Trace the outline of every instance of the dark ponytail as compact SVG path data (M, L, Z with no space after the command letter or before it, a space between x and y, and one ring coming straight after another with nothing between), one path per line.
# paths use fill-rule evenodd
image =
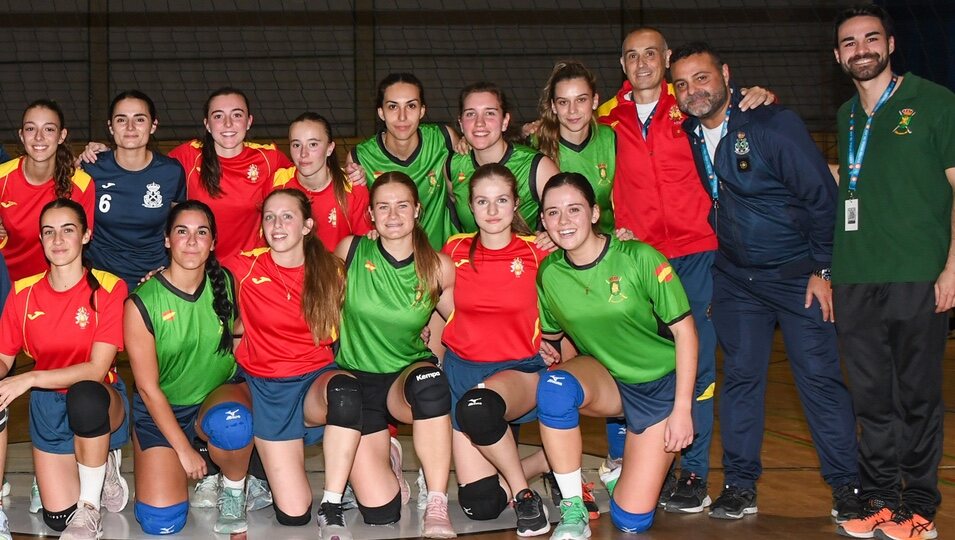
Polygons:
M215 149L215 141L210 131L206 129L203 137L201 154L200 185L213 197L219 197L223 194L220 183L221 179L221 164ZM225 95L239 95L245 103L248 112L248 98L242 91L232 87L222 87L211 94L205 102L203 112L204 118L208 118L209 108L214 98Z
M349 212L346 189L346 185L349 183L346 175L339 162L336 152L332 151L326 158L325 163L331 178L331 184L336 200L347 216ZM316 123L321 125L325 131L329 141L333 141L333 135L330 123L326 118L319 114L312 112L304 112L293 120L290 125L307 121Z
M54 172L53 176L55 197L67 199L71 197L73 184L72 179L75 172L75 158L70 147L68 135L57 147L54 160ZM24 118L27 112L35 108L45 108L55 113L58 119L60 132L65 128L65 121L63 112L57 102L49 99L39 99L29 104L24 111Z
M217 351L221 353L226 353L232 351L232 328L236 312L235 304L229 293L230 285L227 281L227 273L216 258L213 250L209 255L205 263L205 270L211 284L213 293L213 307L222 329ZM171 235L172 230L179 215L186 211L196 211L202 213L206 218L213 241L217 241L217 227L213 213L206 203L195 200L188 200L174 206L170 212L166 222L165 233L167 238Z

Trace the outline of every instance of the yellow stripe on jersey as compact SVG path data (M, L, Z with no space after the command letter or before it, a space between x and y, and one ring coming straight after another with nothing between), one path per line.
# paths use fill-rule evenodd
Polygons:
M278 169L275 173L273 179L273 189L283 188L296 176L296 169L293 165L293 167Z
M200 149L204 146L201 140L197 139L194 139L189 143L193 148Z
M38 282L46 275L46 271L31 276L19 279L14 284L14 289L15 295L19 293L23 290L32 286Z
M709 385L701 395L696 398L696 401L705 401L713 398L715 391L715 382Z
M120 280L120 278L113 274L102 270L93 269L92 272L94 276L103 288L108 292L112 292L113 289Z
M0 176L6 176L17 169L23 157L13 159L2 164L0 164Z
M85 193L90 186L92 182L92 178L84 171L78 168L72 176L72 183L77 187L83 192Z
M616 107L618 102L616 97L614 97L608 100L598 107L597 112L598 118L608 116L612 110Z
M269 143L263 144L264 143L245 142L244 144L247 148L259 150L275 150L277 146L273 143Z
M254 258L257 258L263 254L271 250L267 247L261 247L246 251L241 251L240 254L242 256Z

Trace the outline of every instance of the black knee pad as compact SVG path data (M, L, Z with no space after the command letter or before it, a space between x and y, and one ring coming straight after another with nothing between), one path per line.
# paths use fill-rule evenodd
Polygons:
M509 505L508 495L501 486L497 474L466 484L458 486L458 499L464 513L472 520L495 520Z
M480 446L487 446L495 444L505 436L509 426L504 417L506 410L506 404L503 398L495 391L484 388L478 388L467 391L457 403L455 413L457 422L461 429L470 439L473 444Z
M365 523L371 525L385 525L395 523L400 520L401 500L401 496L400 491L390 502L378 507L367 507L356 501L361 514Z
M44 508L42 510L43 519L47 526L57 532L61 532L66 528L67 520L77 508L77 504L75 504L63 510L55 512L51 512Z
M110 421L109 416L110 396L108 390L100 383L93 381L80 381L69 387L66 396L68 422L71 430L78 437L90 438L110 434Z
M328 425L332 425L360 431L362 427L362 390L361 385L357 379L343 374L338 374L331 378L328 383L326 393L328 405L326 423Z
M0 413L0 433L6 429L8 420L8 409L3 409Z
M448 382L443 372L435 366L424 366L415 369L408 374L404 388L406 400L411 404L413 420L421 420L439 417L450 413L451 403L451 396Z
M297 516L291 516L283 512L278 506L279 505L273 503L276 519L280 525L287 526L303 526L309 524L311 517L312 505L310 504L304 514Z

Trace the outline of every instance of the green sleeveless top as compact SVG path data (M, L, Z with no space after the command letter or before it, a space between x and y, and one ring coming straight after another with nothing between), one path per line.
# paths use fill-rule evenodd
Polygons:
M140 313L147 329L154 335L159 375L159 385L171 405L188 406L200 404L214 390L233 376L236 370L236 361L231 351L224 353L217 350L222 328L213 308L213 287L208 275L194 294L188 294L176 288L160 273L138 286L130 296ZM234 280L231 274L223 269L226 275L226 287L230 299L235 303Z
M528 146L509 144L499 163L507 167L515 176L517 181L519 202L518 211L532 230L538 226L540 210L536 182L537 170L540 162L544 155ZM477 231L477 226L469 205L469 181L474 172L479 166L472 152L466 155L454 154L448 161L446 173L451 185L455 201L454 207L462 232L470 233Z
M384 250L379 241L373 241L363 237L355 237L346 258L346 287L341 319L340 346L336 359L338 366L344 369L376 373L395 373L414 362L432 357L432 352L420 337L422 329L427 325L435 305L427 294L420 289L413 256L401 261L396 260Z
M614 178L616 146L614 130L608 126L598 125L595 130L592 126L589 137L580 146L561 139L559 147L559 163L561 172L576 172L585 176L593 187L600 210L600 217L597 225L602 233L613 234L615 229L612 202L612 183Z
M432 124L423 124L418 128L419 142L418 147L407 160L400 160L388 151L385 147L382 133L364 141L356 146L352 153L352 160L364 168L369 184L384 172L399 171L408 175L415 183L418 189L422 207L420 222L434 250L440 250L448 238L458 232L452 222L450 206L446 185L442 180L442 168L452 151L450 138L444 126Z

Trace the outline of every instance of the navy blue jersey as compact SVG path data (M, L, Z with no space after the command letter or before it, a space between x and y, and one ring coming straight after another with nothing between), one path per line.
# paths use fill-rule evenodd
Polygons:
M111 150L98 155L97 163L83 165L83 169L95 179L96 191L95 229L88 253L94 266L118 275L132 288L147 272L167 263L167 254L164 245L164 227L173 203L185 200L185 176L183 168L177 161L155 152L151 163L142 171L129 171L119 167Z

